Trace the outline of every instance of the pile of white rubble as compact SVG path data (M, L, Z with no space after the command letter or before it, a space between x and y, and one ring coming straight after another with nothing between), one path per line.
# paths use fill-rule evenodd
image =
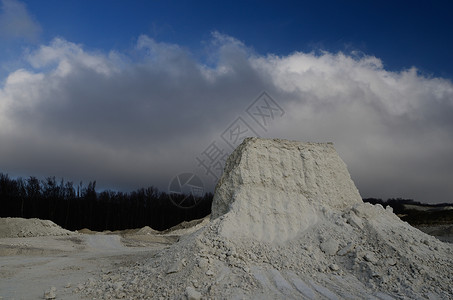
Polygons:
M14 218L0 218L0 238L7 238L28 237L51 236L73 235L75 233L68 230L62 228L53 222L49 220L44 220L33 218L34 219Z
M145 261L137 261L114 270L103 271L78 287L77 292L99 299L123 298L134 299L442 299L453 298L453 247L417 230L399 219L390 209L363 203L344 163L339 157L332 144L307 143L279 140L248 138L229 157L223 175L216 188L212 209L211 222L198 230L186 235L167 249L153 254Z

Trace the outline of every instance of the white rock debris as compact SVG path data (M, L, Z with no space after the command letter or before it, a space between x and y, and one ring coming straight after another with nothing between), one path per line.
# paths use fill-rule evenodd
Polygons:
M320 144L253 138L247 138L229 157L223 175L216 188L213 204L211 222L201 228L182 237L178 242L159 252L152 252L147 260L134 262L116 269L96 274L94 278L77 287L76 292L91 298L102 299L354 299L453 299L451 280L453 276L453 249L451 244L443 243L401 221L390 209L363 203L345 165L336 152L332 144Z
M76 233L62 228L53 222L49 220L44 220L33 218L34 219L14 218L0 218L0 238L8 238L27 237L50 236L56 236L73 235Z
M44 294L44 299L55 299L56 297L56 290L58 290L54 287L49 288L51 289L45 291Z

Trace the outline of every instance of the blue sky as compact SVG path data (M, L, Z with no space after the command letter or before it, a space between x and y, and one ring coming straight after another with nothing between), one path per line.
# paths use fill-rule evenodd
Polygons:
M233 36L248 45L261 54L271 53L279 55L287 55L295 51L359 51L379 57L387 68L394 70L415 66L422 72L436 76L453 77L453 50L453 20L451 16L453 5L452 1L246 1L99 1L71 1L45 0L47 1L24 1L32 18L40 24L42 29L37 41L45 43L56 37L61 37L76 43L83 44L86 48L109 50L113 49L126 50L132 46L139 35L144 34L163 42L177 43L190 49L194 55L203 56L203 42L209 41L211 31L216 31Z
M213 141L227 148L221 134L239 117L251 127L257 135L309 141L333 141L364 197L408 197L427 202L453 202L453 191L450 183L453 178L453 84L453 32L452 3L448 1L223 1L31 1L1 0L0 27L0 170L14 176L55 176L77 181L98 180L98 187L128 190L152 184L165 191L171 178L182 172L194 172L204 180L207 189L213 189L213 180L196 161ZM265 90L286 113L264 130L248 115L246 110Z

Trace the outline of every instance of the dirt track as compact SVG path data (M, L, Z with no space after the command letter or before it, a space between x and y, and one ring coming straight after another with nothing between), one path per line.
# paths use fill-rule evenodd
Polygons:
M0 299L38 299L42 299L44 292L52 287L56 288L57 299L80 299L81 295L74 292L78 285L100 271L108 273L112 269L118 268L133 261L139 261L156 253L177 240L177 236L147 235L89 234L80 234L69 236L58 236L15 238L6 238L0 239Z

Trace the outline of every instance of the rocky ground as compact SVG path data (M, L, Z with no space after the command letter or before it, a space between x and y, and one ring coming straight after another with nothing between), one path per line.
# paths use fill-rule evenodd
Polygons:
M63 229L49 221L34 219L6 218L0 220L0 299L44 299L45 294L48 299L55 297L59 299L76 299L91 298L85 296L81 291L86 291L91 282L95 282L100 274L117 272L127 267L136 266L167 249L183 235L199 228L201 220L194 222L185 228L177 227L162 234L147 227L139 229L110 232L95 232L85 229L78 232L71 232ZM32 232L26 228L33 228Z
M193 298L282 298L307 299L376 298L380 299L417 298L445 299L452 298L452 292L448 293L448 286L426 285L424 280L438 276L431 273L439 267L445 276L453 254L451 245L442 243L430 236L424 235L407 224L406 233L399 237L405 246L391 244L387 236L396 230L389 226L383 231L372 229L377 220L362 224L355 218L355 212L344 216L329 216L305 232L301 239L278 245L253 241L232 241L216 234L219 225L209 223L207 219L162 234L146 228L110 233L99 233L81 230L88 233L72 233L68 235L9 238L0 238L0 299L44 299L45 294L49 300L54 296L59 299L118 299ZM330 219L339 224L338 231L332 232ZM365 237L359 234L364 228L374 233ZM385 291L394 289L391 293L379 291L381 286L386 286ZM413 294L412 287L419 287L419 291ZM407 258L413 257L408 267ZM414 232L419 238L414 239Z

